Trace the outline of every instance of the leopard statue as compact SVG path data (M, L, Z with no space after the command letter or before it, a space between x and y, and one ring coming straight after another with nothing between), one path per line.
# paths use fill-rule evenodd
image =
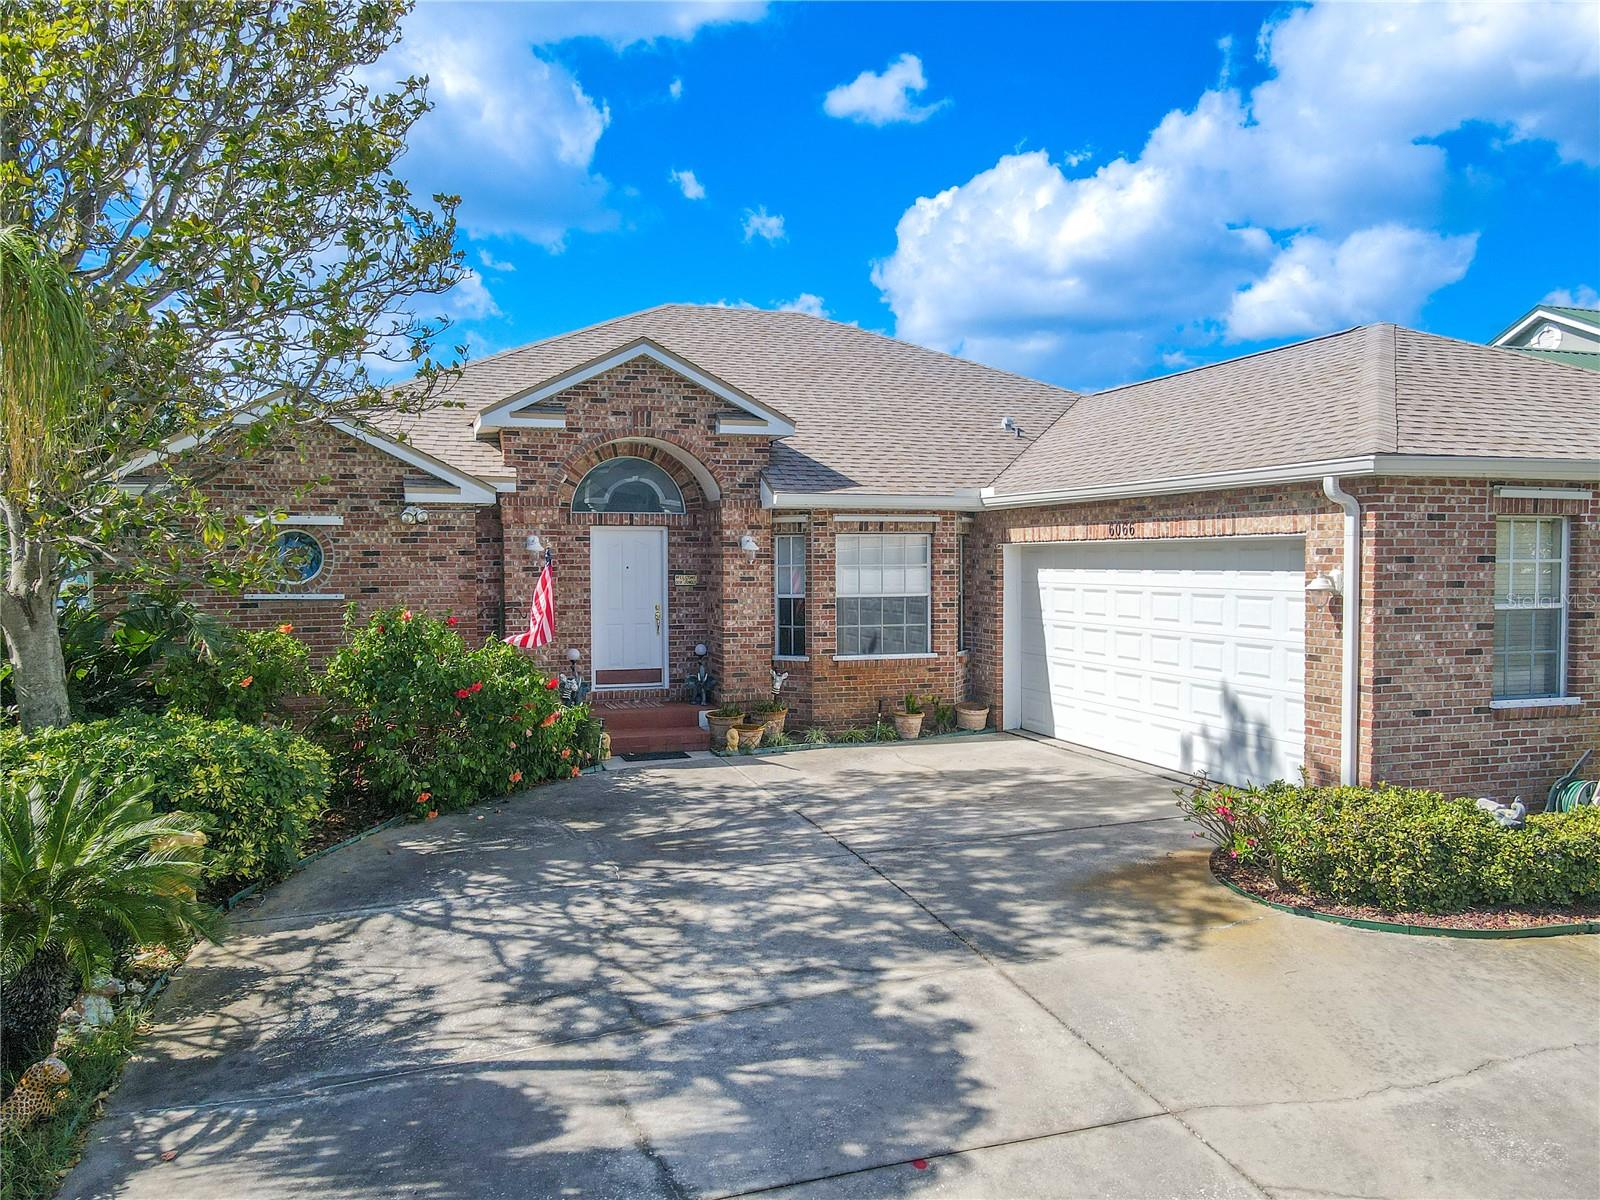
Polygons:
M71 1078L71 1071L60 1058L50 1056L28 1067L18 1081L12 1093L0 1105L0 1128L11 1129L25 1128L38 1120L53 1115L66 1092L66 1086Z

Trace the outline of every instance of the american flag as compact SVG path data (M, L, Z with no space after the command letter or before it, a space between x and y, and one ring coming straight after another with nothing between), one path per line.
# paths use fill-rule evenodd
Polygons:
M552 553L547 550L544 564L535 588L530 609L528 627L525 631L508 636L503 639L508 644L526 649L531 649L550 643L554 637L555 618L553 596Z

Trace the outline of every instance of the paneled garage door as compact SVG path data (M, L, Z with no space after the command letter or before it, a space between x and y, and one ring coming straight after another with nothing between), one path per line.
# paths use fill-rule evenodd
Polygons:
M1019 663L1021 724L1027 729L1146 762L1237 783L1295 777L1304 758L1304 546L1299 538L1277 539L1204 539L1135 543L1053 544L1020 550Z

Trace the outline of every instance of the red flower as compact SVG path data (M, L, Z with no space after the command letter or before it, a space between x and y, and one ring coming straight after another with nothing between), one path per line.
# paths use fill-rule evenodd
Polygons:
M548 679L547 680L545 686L547 690L555 690L559 685L559 681L553 677Z
M458 623L458 618L453 615L447 617L446 622L447 626L452 627L456 626Z
M431 798L431 791L425 791L420 793L416 802L419 805L425 805Z
M554 724L557 720L557 714L553 712L545 717L541 723L542 727L548 727Z
M282 634L290 634L293 630L293 625L289 623L283 623L278 626L278 632Z
M407 609L402 612L400 619L403 622L408 622L412 620L412 614L411 610Z
M570 759L572 753L571 748L563 748L561 752L561 757L564 759Z
M380 623L376 627L377 632L380 634L386 633L386 626Z
M469 697L471 694L471 690L467 688L462 688L457 690L455 694L457 699L463 699Z
M469 690L472 693L476 693L482 690L484 684L480 681L476 681L471 686Z
M1234 815L1231 809L1225 805L1219 805L1216 810L1219 817L1226 823L1232 823L1234 820Z
M523 777L523 773L519 770L514 770L509 777L510 782L514 784L521 781Z
M238 685L242 688L249 688L253 682L253 675L244 677Z
M580 769L575 766L571 768L571 777L575 778L580 775Z

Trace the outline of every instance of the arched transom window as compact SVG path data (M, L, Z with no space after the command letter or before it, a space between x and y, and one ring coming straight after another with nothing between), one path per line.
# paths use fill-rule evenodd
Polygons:
M661 514L681 514L686 512L681 490L667 472L655 464L637 457L616 457L598 464L583 477L574 494L572 507L574 512Z

